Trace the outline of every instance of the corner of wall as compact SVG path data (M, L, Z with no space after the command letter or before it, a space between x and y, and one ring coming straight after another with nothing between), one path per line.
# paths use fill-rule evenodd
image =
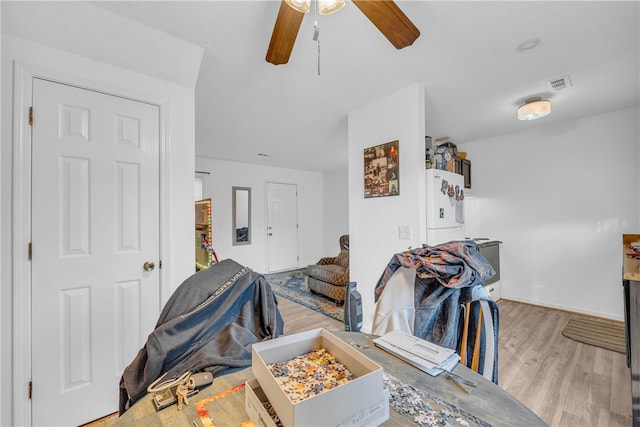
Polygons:
M5 340L0 340L0 425L10 425L10 420L6 414L11 413L3 406L11 404L11 399L5 398L6 390L4 378L8 369L5 368L6 364L4 360L4 355L8 354L10 350L4 346ZM3 67L2 42L2 9L0 5L0 82L2 80L1 76ZM0 228L0 242L6 240L2 238L4 228L3 219L2 196L0 196ZM3 272L3 247L0 243L0 283L6 283ZM2 305L0 303L0 336L5 336L3 313ZM4 84L0 83L0 113L0 117L4 117L2 113L2 104ZM5 140L2 131L3 127L2 120L0 120L0 140ZM0 195L3 193L3 178L0 172ZM4 169L2 162L3 154L0 150L0 171ZM0 289L0 294L3 294L3 289ZM4 300L4 294L1 299Z
M337 254L339 250L338 243L339 237L344 234L349 234L349 213L348 168L323 173L323 221L324 227L323 240L324 256L329 256Z
M391 257L396 253L421 243L423 229L426 225L426 214L424 185L424 158L425 102L424 89L421 85L415 84L387 96L350 113L348 117L349 195L349 216L351 280L358 282L358 288L363 297L363 330L370 330L375 308L373 292L376 283ZM399 140L399 196L364 198L364 170L363 149L396 140ZM399 239L398 226L409 226L413 233L410 240Z

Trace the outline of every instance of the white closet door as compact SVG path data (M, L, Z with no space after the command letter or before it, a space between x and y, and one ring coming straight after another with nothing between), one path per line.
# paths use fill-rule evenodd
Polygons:
M159 107L148 104L35 78L33 89L34 121L33 125L32 224L32 380L33 384L32 417L33 425L78 425L118 411L118 384L123 369L133 358L153 329L159 314L159 148Z

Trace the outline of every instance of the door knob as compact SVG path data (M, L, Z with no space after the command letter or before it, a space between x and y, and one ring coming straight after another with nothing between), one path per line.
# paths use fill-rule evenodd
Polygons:
M150 261L148 261L144 263L143 268L146 271L150 271L154 270L155 266L154 262Z

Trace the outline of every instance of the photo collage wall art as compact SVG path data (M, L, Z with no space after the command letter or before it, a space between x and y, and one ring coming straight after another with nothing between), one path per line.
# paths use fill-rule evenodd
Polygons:
M364 198L399 195L399 140L364 149Z

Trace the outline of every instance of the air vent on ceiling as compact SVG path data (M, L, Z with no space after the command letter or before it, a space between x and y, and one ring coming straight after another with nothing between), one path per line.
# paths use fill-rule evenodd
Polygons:
M547 87L551 90L556 91L558 91L572 86L571 80L569 76L565 75L566 76L559 77L546 82Z

